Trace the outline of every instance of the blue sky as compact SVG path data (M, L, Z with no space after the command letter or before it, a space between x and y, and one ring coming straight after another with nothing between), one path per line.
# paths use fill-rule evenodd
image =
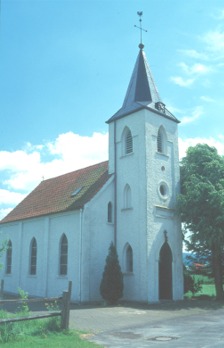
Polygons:
M1 5L0 60L0 116L1 120L0 137L0 219L44 178L50 177L107 159L107 126L105 122L121 107L138 53L139 30L133 27L138 24L137 10L143 11L143 26L148 31L142 35L147 58L162 100L170 111L182 121L179 127L180 147L180 155L183 156L188 146L203 142L216 146L220 154L224 154L224 92L224 0L103 0L71 0L0 0Z

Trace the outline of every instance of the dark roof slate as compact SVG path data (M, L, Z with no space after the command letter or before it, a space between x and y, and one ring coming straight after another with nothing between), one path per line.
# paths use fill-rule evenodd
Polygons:
M134 112L138 111L142 109L147 109L172 120L176 122L179 122L174 115L167 110L165 106L162 102L155 84L148 64L146 56L143 50L143 45L142 45L139 52L136 62L126 94L122 107L106 122L110 123L116 120ZM164 107L162 110L157 107L158 103L162 103Z
M108 161L100 163L53 178L43 181L20 203L4 218L2 219L0 223L5 223L20 220L56 213L74 210L82 208L102 187L110 177L108 173Z

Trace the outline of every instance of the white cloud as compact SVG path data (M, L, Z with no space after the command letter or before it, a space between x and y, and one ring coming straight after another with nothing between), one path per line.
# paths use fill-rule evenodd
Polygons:
M224 31L219 29L216 30L207 32L202 38L201 38L203 42L205 42L208 51L213 54L213 59L217 60L223 58L224 54Z
M213 70L209 67L203 64L197 63L190 66L183 62L179 63L179 65L184 72L185 73L189 75L200 75L209 73L209 72Z
M208 60L208 56L204 53L199 52L193 49L182 49L177 51L179 52L186 56L190 58L204 60Z
M201 100L206 102L211 103L215 102L216 101L212 98L208 96L201 96L200 98Z
M186 79L180 76L173 76L172 78L171 76L171 81L178 85L182 87L189 87L193 84L195 80L192 78L186 78Z
M221 9L217 11L215 12L217 13L213 14L213 18L214 18L219 21L224 19L224 9Z
M5 208L7 209L3 208L0 208L0 220L10 213L11 210L12 212L13 207L9 208Z
M18 192L14 192L3 189L0 189L0 205L13 205L18 204L21 200L25 198L26 195Z
M91 137L78 135L71 132L67 132L69 133L59 135L55 142L47 144L49 149L50 153L54 155L59 155L61 159L65 162L68 167L72 168L72 170L77 169L84 166L89 165L108 158L108 135L106 132L105 134L94 132Z
M40 153L36 152L28 153L22 150L19 150L14 152L4 151L0 151L0 170L5 170L18 171L23 170L21 171L29 170L30 167L40 162Z
M81 136L71 132L59 135L56 140L46 144L38 145L27 144L25 149L12 152L6 151L0 151L0 177L2 175L0 191L0 218L10 211L12 207L19 203L25 196L29 192L43 180L52 177L97 163L108 159L108 133L93 133L92 136ZM11 206L3 209L4 205ZM45 161L41 160L44 155Z
M224 155L224 137L221 135L216 139L212 137L208 138L202 138L198 137L194 138L189 138L185 139L179 138L179 157L180 159L184 157L189 146L195 146L200 143L203 144L207 144L212 147L215 147L220 155Z
M203 114L203 108L200 106L199 106L195 108L190 116L184 116L181 120L181 125L182 125L194 122L196 120Z

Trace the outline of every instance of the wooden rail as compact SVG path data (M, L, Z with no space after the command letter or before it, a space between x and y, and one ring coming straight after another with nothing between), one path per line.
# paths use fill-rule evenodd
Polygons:
M0 324L8 323L13 322L23 321L39 319L54 317L59 316L61 317L61 330L65 330L69 328L70 303L71 299L72 283L73 282L69 281L68 288L68 290L63 292L63 296L62 297L54 298L49 298L27 299L18 299L4 300L0 300L0 304L9 303L32 303L37 302L35 303L42 302L48 302L62 301L62 310L60 311L55 311L42 314L26 316L23 317L11 318L0 319ZM1 290L0 288L1 297L3 296L4 282L5 281L1 281Z

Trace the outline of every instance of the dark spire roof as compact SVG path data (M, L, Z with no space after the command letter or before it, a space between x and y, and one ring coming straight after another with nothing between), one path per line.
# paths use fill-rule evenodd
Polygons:
M122 107L107 122L108 123L112 122L117 119L125 116L129 114L145 108L155 111L156 113L163 114L164 117L170 118L177 122L180 122L165 108L165 104L162 102L155 84L147 61L145 53L143 50L144 46L143 43L139 45L140 50L137 59L126 94Z

